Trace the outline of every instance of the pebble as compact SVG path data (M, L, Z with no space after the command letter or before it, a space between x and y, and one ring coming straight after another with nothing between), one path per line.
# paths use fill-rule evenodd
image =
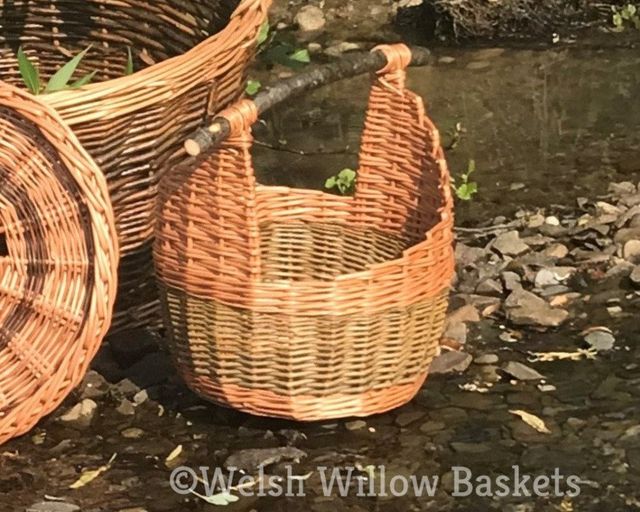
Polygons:
M473 361L472 355L462 352L444 352L443 354L433 360L429 372L435 375L440 374L461 373L467 370Z
M123 399L120 404L117 408L116 411L120 414L124 416L134 416L135 414L135 408L133 404L133 403L126 399Z
M589 346L599 351L608 351L613 349L616 342L616 338L610 333L602 330L598 330L588 334L584 339Z
M563 244L559 243L554 243L545 249L543 254L546 256L557 259L562 259L568 256L569 250L567 246Z
M519 290L514 292L509 296L504 305L510 320L517 325L521 325L551 327L557 327L564 323L569 317L568 311L558 308L553 308L543 299L530 292L523 290Z
M634 269L630 275L630 278L633 284L640 287L640 265L639 265L634 268Z
M623 255L624 259L633 263L640 263L640 240L630 240L624 244Z
M486 60L482 60L478 61L474 61L469 63L466 67L469 70L480 70L488 68L491 66L491 62Z
M98 408L98 406L96 402L90 399L84 399L73 407L66 413L59 418L61 422L72 427L82 429L88 428L92 423Z
M522 279L518 273L514 272L508 271L502 273L502 279L504 286L506 290L512 292L518 290L522 288Z
M540 380L544 380L546 377L535 370L523 364L523 363L511 361L504 365L502 368L504 372L521 381Z
M349 422L345 423L345 428L350 431L354 431L361 430L367 427L367 422L362 420L356 420Z
M539 387L538 388L541 392L546 393L553 392L557 390L556 386L549 384L541 384L537 386Z
M557 217L553 216L549 216L545 218L545 224L549 225L550 226L558 227L561 225L560 221Z
M400 414L396 419L396 424L403 428L408 426L416 422L421 419L426 415L426 411L415 411L413 412L409 412Z
M295 18L295 22L298 26L299 32L306 34L316 34L324 30L326 23L326 19L322 9L313 5L307 5L302 7Z
M485 354L475 358L474 362L479 365L494 365L498 363L499 362L499 358L497 355L493 354Z
M520 239L520 235L519 232L514 230L503 234L497 237L492 247L504 256L518 256L529 251L530 247Z
M453 57L449 56L443 56L438 59L438 62L442 64L451 64L455 62L457 60Z
M135 428L130 428L126 429L121 432L121 436L127 439L138 439L142 438L145 434L144 430L137 428L133 427Z

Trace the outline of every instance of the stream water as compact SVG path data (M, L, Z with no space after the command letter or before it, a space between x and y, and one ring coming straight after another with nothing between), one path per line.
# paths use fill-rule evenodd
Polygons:
M638 299L632 299L628 308L636 315L611 322L621 349L594 360L546 363L536 367L556 389L543 393L535 383L499 381L486 393L465 391L464 386L494 371L475 364L466 373L431 377L414 402L397 411L358 422L340 421L308 425L256 418L203 403L173 378L164 383L167 363L157 354L140 377L149 388L149 398L137 396L142 405L127 411L123 399L132 400L137 389L122 383L95 396L100 408L93 426L80 430L61 425L57 415L44 421L33 433L5 445L0 460L0 510L23 511L38 501L76 503L83 512L203 511L217 509L196 496L179 496L169 486L170 471L177 466L220 466L228 455L240 450L294 445L308 454L294 469L296 475L312 474L306 481L306 497L244 497L221 510L244 511L475 511L623 511L640 509L640 377L638 333ZM559 48L550 50L446 49L436 52L437 65L410 72L410 86L427 99L430 113L445 138L458 122L466 130L458 146L448 154L452 174L459 175L473 158L477 164L478 196L458 209L458 223L475 226L527 206L574 205L579 197L594 198L606 193L610 181L638 181L640 168L640 53L632 49ZM345 167L354 167L366 99L367 79L357 79L339 84L273 112L268 126L257 130L257 138L272 145L286 141L287 151L257 148L258 165L263 182L321 188L326 178ZM324 497L316 468L356 466L385 466L387 475L440 477L435 497ZM513 475L516 464L523 474L552 477L556 468L563 476L576 475L581 481L581 496L452 496L454 466L466 466L476 475ZM485 320L473 328L466 347L472 355L497 354L501 361L525 361L525 351L574 350L578 339L574 323L553 332L525 331L519 345L506 344L498 338L505 330L502 322ZM544 418L551 434L538 433L509 411L523 409ZM69 488L84 472L104 466L115 453L118 457L100 476L78 489ZM95 366L114 382L129 374L115 369L104 352ZM579 311L600 320L603 311L585 304ZM171 460L166 459L180 445L183 450ZM277 464L272 473L285 473L285 467ZM79 400L77 395L66 402L71 406ZM311 153L297 156L292 149Z

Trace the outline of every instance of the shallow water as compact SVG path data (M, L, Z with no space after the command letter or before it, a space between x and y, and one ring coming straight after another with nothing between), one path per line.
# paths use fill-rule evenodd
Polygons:
M453 177L467 171L469 159L476 160L477 170L474 179L479 185L479 193L471 205L463 205L459 212L459 221L475 223L487 220L487 215L509 214L522 205L574 204L576 198L605 192L608 182L638 179L640 168L640 101L636 98L640 85L640 53L633 49L605 49L564 48L555 50L439 50L434 53L437 60L455 59L453 63L442 63L410 71L409 87L426 99L429 113L441 131L444 144L451 140L450 132L460 122L466 132L458 146L447 153ZM347 152L347 154L298 156L288 153L260 152L264 180L298 186L322 187L325 178L345 167L356 165L356 156L366 103L368 81L366 77L344 82L281 108L272 117L272 132L258 135L272 145L284 139L288 148L309 152Z
M306 498L243 498L222 511L461 511L506 510L511 512L633 510L640 508L640 435L619 443L623 433L640 425L640 376L637 316L611 321L599 307L583 306L593 322L605 322L616 331L621 349L595 361L546 363L536 366L558 390L542 393L535 384L500 382L484 395L459 388L484 375L478 364L462 375L430 378L415 401L398 411L368 419L362 429L343 421L309 425L260 419L205 404L177 384L151 386L150 398L128 417L115 410L130 392L111 391L99 400L98 420L84 432L60 426L55 417L45 420L33 433L4 446L0 462L0 509L21 511L47 496L78 504L84 512L217 510L196 497L180 497L169 488L169 476L174 465L219 466L228 455L243 449L295 445L309 454L294 472L299 475L316 472L308 481ZM447 154L454 175L465 169L469 158L477 160L478 199L459 208L458 221L474 225L526 206L573 205L578 197L603 195L611 181L638 180L640 167L640 56L636 50L572 49L544 50L439 50L436 57L454 57L454 62L411 71L410 86L428 100L430 113L445 135L459 121L467 131L459 145ZM257 138L272 145L286 139L286 148L321 154L306 156L260 148L258 165L264 182L321 188L327 176L355 164L368 80L356 78L273 112L270 125L257 131ZM584 483L581 497L452 498L448 493L452 466L467 466L478 474L512 474L514 464L533 476L551 475L556 467L565 475L578 475ZM322 497L316 467L385 465L388 475L440 476L443 480L435 498ZM498 322L482 322L467 344L473 354L496 353L504 360L525 360L525 351L574 350L579 336L573 323L555 333L525 332L521 345L508 346L497 338L505 328ZM545 417L552 434L538 434L508 412L520 408ZM85 471L103 466L116 452L119 456L105 473L77 491L68 488ZM624 306L637 315L639 299L632 296ZM142 429L139 439L122 436L131 427ZM166 457L180 444L182 454L167 464ZM96 366L110 367L103 356Z

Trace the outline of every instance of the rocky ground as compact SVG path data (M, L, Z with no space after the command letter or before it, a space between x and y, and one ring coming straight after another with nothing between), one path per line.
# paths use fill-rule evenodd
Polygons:
M104 348L79 391L29 435L5 445L0 460L0 501L6 510L48 512L98 511L133 512L213 509L200 498L179 496L169 488L169 473L178 465L236 466L254 474L258 465L266 461L268 474L283 474L287 463L308 482L306 498L242 498L228 510L352 510L439 510L566 511L635 510L640 508L640 413L637 408L640 392L639 335L640 291L640 191L633 182L612 184L608 193L595 200L579 199L576 205L542 211L521 211L512 218L493 219L484 226L459 230L457 277L442 355L434 362L428 382L413 403L392 413L364 420L349 420L310 425L260 419L205 404L183 387L157 340L145 332L112 342ZM515 464L535 475L547 475L555 468L580 478L582 493L579 497L452 498L452 467L463 465L482 473L507 474ZM384 464L392 475L437 475L441 481L434 498L393 498L322 497L316 466L363 468L363 476L375 477L369 468Z

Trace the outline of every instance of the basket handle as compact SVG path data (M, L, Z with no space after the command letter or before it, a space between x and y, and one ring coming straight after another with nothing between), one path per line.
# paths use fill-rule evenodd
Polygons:
M281 81L276 85L261 92L252 100L242 100L241 103L248 104L241 109L251 116L245 121L254 123L259 116L279 104L293 97L341 80L372 72L386 74L399 66L403 69L409 66L425 66L431 62L431 53L427 49L420 47L409 47L402 44L377 46L372 52L361 52L350 54L332 63L317 67L307 72ZM185 141L184 146L188 155L195 157L213 150L232 134L228 115L235 115L227 109L214 119L209 125L201 127ZM255 110L248 106L249 102L254 104Z

